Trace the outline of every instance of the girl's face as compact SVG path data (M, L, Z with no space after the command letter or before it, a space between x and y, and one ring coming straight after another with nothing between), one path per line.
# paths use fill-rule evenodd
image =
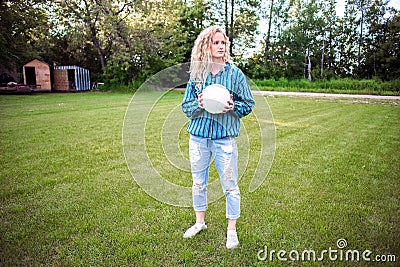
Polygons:
M211 52L211 55L214 62L218 61L222 61L224 57L225 53L226 45L225 39L223 34L219 32L217 32L212 39L212 43L210 48Z

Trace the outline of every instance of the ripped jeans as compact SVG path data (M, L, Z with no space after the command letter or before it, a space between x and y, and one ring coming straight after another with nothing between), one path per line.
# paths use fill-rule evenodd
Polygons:
M216 167L220 177L221 185L226 197L226 218L234 220L240 217L240 193L238 185L238 169L237 167L238 151L235 138L230 137L214 140L191 135L189 143L189 148L191 167L193 182L192 192L193 200L193 206L195 211L206 211L207 207L207 189L209 174L209 168L213 155Z

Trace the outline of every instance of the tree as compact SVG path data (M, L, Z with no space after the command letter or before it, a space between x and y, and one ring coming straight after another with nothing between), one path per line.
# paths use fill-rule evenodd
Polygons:
M344 16L338 20L338 26L340 31L336 37L335 41L338 47L337 60L337 66L336 72L341 76L351 76L356 68L357 68L356 63L358 39L357 40L358 33L357 29L358 25L357 16L357 10L354 5L347 3L345 9Z
M47 6L49 5L48 1L34 0L30 1L16 0L11 1L0 1L0 51L0 71L6 73L11 76L17 81L18 79L16 72L22 68L22 65L33 58L37 58L41 59L38 51L36 45L40 39L45 37L46 27L48 21L48 17L45 11Z
M333 71L335 63L335 37L337 34L338 29L337 25L338 21L338 18L336 14L336 7L337 3L336 0L330 0L322 3L323 6L322 11L322 22L323 26L321 30L322 30L321 64L320 69L320 73L321 77L327 77L326 73L324 73L326 69Z
M271 0L271 3L269 9L268 27L266 41L265 39L265 44L264 55L265 65L267 64L268 56L269 47L271 35L272 18L273 16L274 0Z
M180 35L179 40L179 47L183 47L184 51L183 54L184 62L189 62L191 57L191 51L195 41L197 37L201 31L207 24L211 15L209 12L210 6L208 2L204 0L194 0L191 4L183 5L178 15L178 21L177 27L181 30L177 33Z
M387 8L387 2L376 1L376 4L366 11L365 18L368 23L368 31L365 37L364 54L365 60L362 62L360 74L364 77L379 77L385 80L397 79L400 78L400 72L398 66L400 66L400 42L398 37L400 33L400 15L398 11Z
M255 39L257 32L259 17L258 11L260 7L260 2L256 0L225 0L221 2L219 1L214 2L213 6L211 7L214 15L211 20L225 26L225 30L231 44L230 49L231 54L238 58L243 57L246 53L246 48L255 48Z
M125 11L126 8L133 4L130 2L123 2L107 0L84 0L80 1L74 0L62 0L58 10L58 17L65 17L68 19L60 20L64 27L70 28L70 27L74 28L81 27L83 32L89 37L98 54L99 61L103 70L106 68L107 62L106 58L110 51L110 48L113 44L114 39L105 37L116 36L113 32L107 31L106 27L112 25L115 32L120 33L121 27L119 19L120 14ZM117 20L110 23L107 23L115 19Z
M297 0L292 2L293 3L288 12L288 20L292 22L282 31L279 42L279 47L284 50L281 53L286 63L288 74L293 77L302 77L311 81L313 66L317 66L321 64L322 52L321 47L323 47L326 22L323 18L323 14L322 10L326 7L322 3L316 0L305 1Z
M354 76L371 78L394 79L399 77L399 11L387 7L388 0L347 0L344 17L335 16L336 0L226 0L222 1L206 0L76 0L49 1L0 0L0 49L0 72L15 72L21 69L23 64L35 57L54 65L79 65L90 69L93 77L110 82L128 84L135 80L141 80L164 68L177 63L188 62L194 42L201 30L212 24L223 25L231 41L231 52L246 71L259 78L306 78L310 80L335 76L346 77ZM260 45L260 51L247 61L240 60L250 55L247 49L255 47L255 38L260 17L264 18L267 31Z

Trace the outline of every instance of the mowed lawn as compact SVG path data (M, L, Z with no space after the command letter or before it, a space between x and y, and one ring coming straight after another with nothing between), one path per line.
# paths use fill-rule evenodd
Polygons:
M387 262L378 266L397 266L400 258L400 101L390 101L283 97L267 98L276 125L276 149L273 165L263 185L254 192L247 191L254 165L251 150L248 168L240 182L242 201L242 215L238 222L239 248L229 252L225 247L226 218L224 197L210 205L206 219L209 228L190 240L182 239L183 232L195 221L192 209L172 206L160 202L147 195L135 182L126 164L122 144L122 134L125 112L132 96L127 94L95 93L43 94L22 96L0 95L0 266L278 266L376 266L375 255L396 256L396 262ZM323 250L339 250L336 242L344 238L348 244L341 250L371 251L370 261L345 261L345 257L338 252L336 261L323 254L323 261L292 259L286 253L284 262L278 259L277 253L263 259L265 250L299 251L314 250L319 258ZM184 95L173 91L157 104L162 112L178 105ZM190 173L171 169L169 173L179 175L179 182L190 186ZM187 151L187 134L183 132L179 136L182 151ZM154 93L141 94L144 106L153 100ZM253 115L243 119L244 125L257 125L257 120ZM260 146L256 139L250 141L252 147ZM157 158L157 150L148 154ZM246 131L258 131L249 126ZM259 96L255 101L265 101Z

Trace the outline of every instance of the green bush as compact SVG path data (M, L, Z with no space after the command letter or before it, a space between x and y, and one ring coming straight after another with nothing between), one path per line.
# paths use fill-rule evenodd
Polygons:
M387 82L383 82L381 86L383 92L384 91L388 91L400 93L400 79L396 79L396 80L389 81Z
M99 90L104 92L123 93L134 93L140 87L143 82L143 80L141 79L130 81L132 82L127 85L125 85L120 83L116 83L106 82Z
M327 79L316 80L312 82L306 79L294 80L289 80L286 78L282 77L277 80L273 79L253 80L261 90L275 90L298 91L324 92L341 93L352 93L375 94L385 94L400 95L400 79L384 82L379 79L365 79L359 80L346 78L342 79L338 79L326 80Z

